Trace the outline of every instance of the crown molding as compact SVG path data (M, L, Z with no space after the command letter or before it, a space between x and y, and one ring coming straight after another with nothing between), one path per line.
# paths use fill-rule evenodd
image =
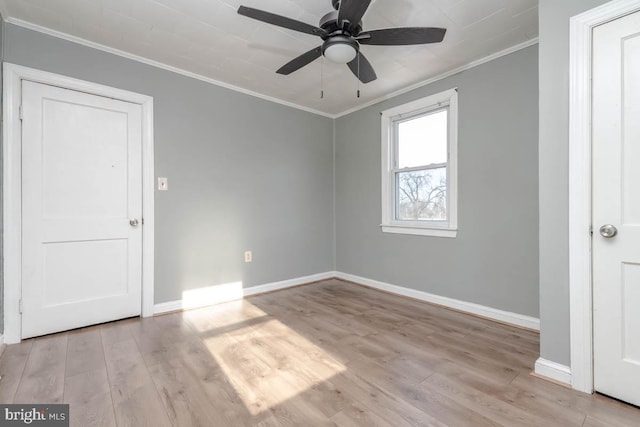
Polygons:
M289 107L334 119L334 115L277 98L217 80L173 66L114 48L90 41L80 37L75 36L15 18L11 17L5 19L5 22L21 27L78 44L86 46L148 65L169 71L214 85L255 97Z
M51 36L89 47L175 73L221 87L272 102L332 119L336 119L392 98L436 82L443 79L537 44L539 40L535 38L471 62L457 68L374 99L363 104L346 110L337 114L333 114L297 104L217 80L154 60L97 43L75 36L12 17L7 17L2 9L3 2L0 0L0 11L5 22Z
M6 4L4 0L0 0L0 18L1 20L6 22L9 15L9 12Z
M336 114L334 118L339 118L368 107L403 94L425 86L459 73L473 68L534 45L538 44L539 37L532 39L487 56L473 61L454 69L428 79L377 98L359 106L346 110L340 113Z

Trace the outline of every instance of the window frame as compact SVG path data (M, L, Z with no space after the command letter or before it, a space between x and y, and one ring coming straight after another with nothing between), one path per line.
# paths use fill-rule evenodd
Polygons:
M381 112L381 135L382 149L381 153L382 177L382 219L381 228L383 232L429 236L456 238L458 229L457 218L457 177L458 101L458 88L454 88L407 103ZM397 123L438 111L448 107L447 176L447 220L425 220L413 221L396 219L396 213L398 200L397 195L396 176L399 171L423 170L446 166L442 164L400 169L396 167L398 155L397 132Z

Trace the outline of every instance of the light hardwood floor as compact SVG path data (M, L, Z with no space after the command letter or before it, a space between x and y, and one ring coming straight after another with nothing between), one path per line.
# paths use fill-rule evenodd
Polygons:
M0 361L0 402L33 403L69 403L73 426L325 426L415 426L419 425L478 426L640 426L640 410L605 397L585 395L531 376L539 345L537 334L344 282L331 280L207 308L144 319L131 319L29 340L7 347Z

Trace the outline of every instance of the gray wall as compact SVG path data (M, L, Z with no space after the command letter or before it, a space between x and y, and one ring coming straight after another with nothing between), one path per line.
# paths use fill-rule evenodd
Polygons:
M6 61L154 96L155 106L156 175L169 177L169 192L156 192L156 303L179 299L183 290L241 280L245 287L337 269L341 271L527 315L538 316L538 151L537 46L533 46L334 121L242 94L9 24L3 30ZM380 231L380 111L452 87L459 87L460 123L459 152L459 235L454 239L384 234ZM253 264L242 262L242 251L254 250Z
M4 306L3 302L4 290L4 269L3 246L4 245L0 244L0 333L4 332ZM4 37L5 25L1 15L0 17L0 66L4 60ZM3 209L2 184L0 186L0 242L3 242L3 229L2 225L3 213ZM2 68L0 67L0 100L2 99L3 89L3 81ZM2 151L0 148L0 184L1 184L3 173ZM2 146L2 138L3 138L1 125L0 127L0 147ZM2 104L0 101L0 118L2 115Z
M336 150L337 270L398 285L531 316L538 316L538 119L538 48L533 46L341 118L336 121ZM381 218L380 111L453 87L459 87L459 231L456 239L382 233L380 227Z
M569 268L568 229L569 218L568 197L569 91L568 75L569 69L569 18L608 1L606 0L541 0L539 6L539 42L540 107L539 116L540 134L539 145L540 255L540 307L541 329L541 357L566 365L570 365L569 326Z
M5 24L5 61L154 96L155 119L155 175L169 177L169 191L155 193L155 302L163 302L180 299L183 290L239 281L246 287L333 270L333 120L263 100L9 24ZM243 263L244 250L253 250L253 263Z

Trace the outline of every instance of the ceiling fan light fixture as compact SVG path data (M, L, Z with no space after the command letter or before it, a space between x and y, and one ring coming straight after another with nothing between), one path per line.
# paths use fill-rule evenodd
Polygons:
M356 56L358 52L358 46L357 42L348 37L340 36L334 36L327 40L323 45L323 55L329 60L335 63L344 64L351 62Z
M351 61L356 57L357 53L353 46L346 44L333 44L326 49L324 53L325 57L331 61L335 63L341 64L345 64Z
M322 56L335 63L346 64L359 81L366 83L376 80L377 76L371 64L363 54L359 52L360 45L379 46L399 46L425 44L442 42L446 32L446 28L427 27L410 27L390 28L367 31L363 32L362 19L369 7L376 0L331 0L334 9L322 17L317 26L311 25L302 21L241 5L237 10L239 14L255 20L302 33L320 37L324 43L294 58L278 69L277 74L288 75L308 65Z

